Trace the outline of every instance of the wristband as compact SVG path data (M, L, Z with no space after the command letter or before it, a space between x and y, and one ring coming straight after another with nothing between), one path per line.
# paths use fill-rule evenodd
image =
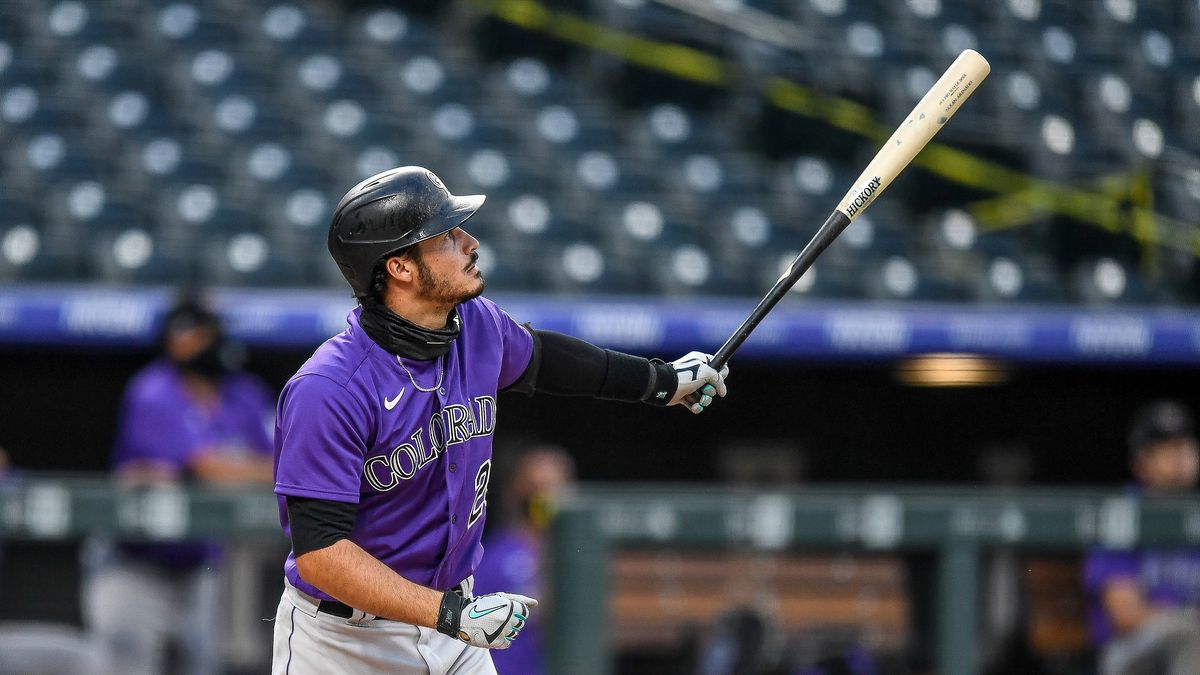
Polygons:
M436 629L440 632L456 639L459 638L462 611L468 601L451 590L444 593L438 613Z
M647 388L641 399L642 401L652 405L665 406L670 402L678 386L678 377L671 364L665 362L659 359L649 359L650 375Z

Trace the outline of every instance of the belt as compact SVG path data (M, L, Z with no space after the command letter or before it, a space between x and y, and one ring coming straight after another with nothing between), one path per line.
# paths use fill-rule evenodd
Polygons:
M352 619L357 610L341 602L333 600L321 600L317 606L317 611L341 618L346 619ZM450 590L461 596L463 595L462 583ZM376 617L375 620L392 620L385 617Z
M323 611L323 613L333 616L341 617L341 619L350 619L354 614L354 608L347 604L334 601L321 601L317 606L317 611ZM377 616L375 621L388 621L384 616Z
M346 619L350 619L353 617L355 610L346 604L337 601L329 600L321 600L317 607L317 611L341 618ZM376 617L376 620L390 620L385 617Z

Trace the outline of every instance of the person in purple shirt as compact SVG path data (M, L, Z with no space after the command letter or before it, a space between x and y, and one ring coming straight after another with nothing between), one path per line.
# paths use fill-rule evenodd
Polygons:
M1104 675L1195 675L1200 669L1200 548L1145 548L1133 550L1095 550L1088 553L1084 562L1084 585L1088 596L1090 632L1094 644L1099 648L1099 672ZM1200 455L1191 414L1183 405L1172 401L1156 401L1137 412L1130 433L1131 469L1138 482L1138 492L1148 496L1185 494L1194 489L1200 470Z
M545 575L543 548L546 528L554 512L557 501L564 490L568 489L574 478L574 464L569 455L559 448L548 446L533 446L522 452L513 462L513 472L503 491L508 517L505 527L493 533L485 533L485 547L484 556L475 574L475 590L482 593L509 590L536 597L541 597ZM546 671L547 646L544 641L539 618L530 617L522 631L520 639L508 649L493 653L493 660L499 675L540 675Z
M286 384L279 398L275 438L275 485L282 526L293 545L284 567L286 586L275 617L273 673L496 673L488 650L507 648L518 635L537 599L509 592L473 596L473 576L480 562L499 391L582 396L665 405L683 404L698 414L725 392L726 369L712 369L709 356L695 351L670 364L603 349L573 337L520 325L482 294L485 282L477 264L479 242L460 226L482 206L485 196L453 196L433 172L413 166L391 169L357 184L336 205L327 244L360 305L349 313L347 330L325 342Z
M127 385L121 406L112 464L118 482L131 487L160 486L191 482L214 484L269 483L272 473L270 430L274 420L273 395L258 378L237 370L236 351L224 338L220 319L196 298L184 298L165 314L160 342L163 355L136 374ZM219 569L223 550L216 542L203 540L163 543L90 540L84 551L85 574L82 595L84 619L114 673L165 673L168 642L177 644L183 673L218 673L223 669L219 641Z

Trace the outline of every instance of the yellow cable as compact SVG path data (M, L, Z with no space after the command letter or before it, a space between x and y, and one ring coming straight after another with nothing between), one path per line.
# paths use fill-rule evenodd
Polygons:
M1129 234L1147 246L1161 244L1200 256L1200 234L1185 223L1154 212L1148 177L1122 176L1108 177L1096 191L1064 185L1028 174L941 143L930 143L914 160L915 165L960 185L1000 194L996 198L975 203L969 209L985 231L1017 227L1047 213L1061 214L1115 233L1122 230L1123 213L1130 217ZM649 39L603 25L568 12L552 10L535 0L471 0L477 6L511 24L596 51L607 53L645 68L693 82L713 86L729 86L731 67L722 59L690 47ZM893 130L877 120L869 108L851 100L821 92L779 76L767 78L763 94L768 102L780 109L827 122L833 126L877 141L887 138ZM1134 195L1134 207L1128 211L1124 201Z

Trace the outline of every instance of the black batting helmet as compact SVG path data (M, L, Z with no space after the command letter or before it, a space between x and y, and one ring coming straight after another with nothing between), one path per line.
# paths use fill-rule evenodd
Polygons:
M380 260L399 250L457 227L470 218L482 206L485 195L456 196L451 194L435 174L422 167L406 166L389 170L366 179L347 192L334 211L328 238L328 249L358 298L365 297L370 293L371 276L376 265Z

